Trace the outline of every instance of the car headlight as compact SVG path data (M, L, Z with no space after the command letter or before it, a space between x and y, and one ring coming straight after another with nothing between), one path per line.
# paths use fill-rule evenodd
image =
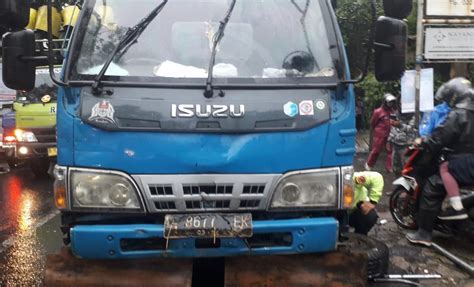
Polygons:
M130 209L142 210L141 209L140 201L134 184L126 177L119 174L87 171L72 170L70 176L71 191L72 199L72 207L81 208Z
M38 142L38 141L34 133L33 132L25 131L19 129L14 130L15 136L18 142Z
M272 209L287 208L337 208L339 191L339 177L340 175L339 168L327 169L315 170L291 173L284 176L279 182L274 193L270 208Z

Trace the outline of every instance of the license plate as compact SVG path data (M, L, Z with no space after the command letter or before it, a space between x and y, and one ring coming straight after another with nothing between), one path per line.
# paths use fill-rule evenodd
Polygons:
M252 214L195 214L191 215L166 215L164 225L164 238L187 238L191 237L206 238L235 237L251 237L253 232L252 223Z
M57 148L55 147L53 148L48 148L47 150L48 156L52 157L53 156L57 156Z

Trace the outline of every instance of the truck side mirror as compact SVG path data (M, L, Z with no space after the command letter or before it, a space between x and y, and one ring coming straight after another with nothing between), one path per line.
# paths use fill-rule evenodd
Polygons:
M8 28L17 29L22 29L27 26L29 21L30 7L30 0L0 0L0 25Z
M374 43L375 51L375 75L378 82L399 80L402 76L405 70L407 43L407 27L406 23L400 20L382 16L377 21L375 31L375 39Z
M412 10L413 3L413 0L383 0L383 2L384 14L389 17L391 17L397 19L404 19L409 16Z
M36 64L32 59L35 53L35 41L34 32L31 30L23 30L16 32L10 32L5 34L2 39L3 67L2 71L4 84L8 87L15 90L31 90L34 88L36 75L35 72Z

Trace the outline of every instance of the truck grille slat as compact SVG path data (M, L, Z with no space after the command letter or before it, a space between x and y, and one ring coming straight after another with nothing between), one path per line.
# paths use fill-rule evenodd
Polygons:
M190 211L194 212L213 211L265 210L271 197L271 191L281 175L268 175L144 175L134 176L142 185L145 191L145 199L151 212L183 212Z
M175 202L171 201L164 201L162 202L158 201L154 203L156 204L155 205L156 209L163 210L176 210L176 207Z
M183 193L186 195L198 195L202 193L200 192L203 192L207 194L232 194L233 189L233 185L231 184L220 184L216 185L208 184L210 185L196 184L183 184L182 189L183 187Z
M248 185L244 185L243 192L245 194L264 194L265 184L256 184L250 185L252 184L246 184Z
M24 130L34 132L35 136L39 143L52 143L56 142L56 129L54 128L29 128Z
M172 186L170 185L149 185L150 193L155 196L157 196L172 195L173 193Z

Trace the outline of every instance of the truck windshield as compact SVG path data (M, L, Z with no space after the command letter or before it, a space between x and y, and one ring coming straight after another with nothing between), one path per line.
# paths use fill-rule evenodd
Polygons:
M241 81L260 79L291 81L296 78L328 78L335 77L334 54L330 49L338 46L329 41L332 27L327 15L326 1L308 0L238 0L223 38L218 47L213 76L217 78L237 78ZM158 81L173 78L177 81L187 81L191 78L206 79L212 48L213 38L218 29L219 22L226 13L230 2L222 0L174 0L169 2L157 18L151 23L138 40L126 53L112 62L105 75L115 76L115 80L131 81L127 77L149 78ZM89 80L99 73L108 55L112 52L128 29L134 25L156 7L157 2L153 0L104 0L87 2L82 23L78 30L75 50L71 78L75 80Z
M36 70L36 75L35 88L30 91L17 91L17 96L16 101L22 103L26 104L31 103L42 103L57 102L57 87L52 81L49 72L48 68L41 68ZM60 69L56 68L55 72L58 76Z

